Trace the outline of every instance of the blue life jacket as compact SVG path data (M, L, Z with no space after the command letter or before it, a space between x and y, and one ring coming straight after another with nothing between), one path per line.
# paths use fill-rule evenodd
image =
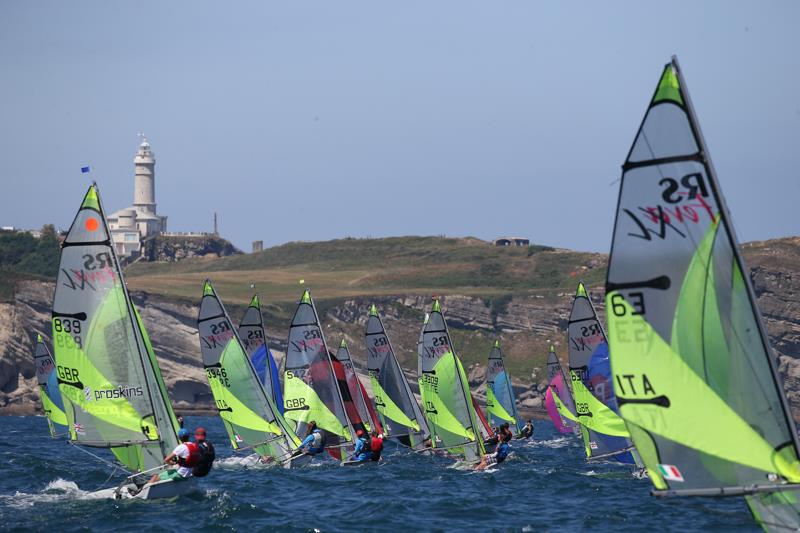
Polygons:
M510 452L510 446L505 442L501 442L497 447L496 452L496 456L498 464L499 463L505 460Z

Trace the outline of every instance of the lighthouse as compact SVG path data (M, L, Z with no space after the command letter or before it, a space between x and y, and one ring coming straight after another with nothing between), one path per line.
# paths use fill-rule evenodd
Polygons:
M134 158L135 172L134 197L133 205L137 212L142 213L156 214L155 188L155 157L150 148L150 144L144 135L140 134L142 140L137 153Z
M155 195L155 156L146 137L140 133L141 142L134 158L134 200L132 206L118 211L108 216L109 228L117 253L121 257L125 257L138 255L144 242L148 239L166 231L167 227L167 216L158 216Z

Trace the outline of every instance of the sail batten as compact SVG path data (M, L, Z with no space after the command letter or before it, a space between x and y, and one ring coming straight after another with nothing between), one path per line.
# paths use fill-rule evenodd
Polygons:
M677 61L666 64L623 168L606 285L611 360L620 412L650 474L657 496L704 496L745 495L756 520L767 529L800 527L800 505L794 491L770 494L800 480L800 463L796 430L729 214Z

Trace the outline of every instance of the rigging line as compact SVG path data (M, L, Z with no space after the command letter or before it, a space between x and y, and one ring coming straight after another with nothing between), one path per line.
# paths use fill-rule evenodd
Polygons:
M118 465L99 456L82 447L77 445L71 441L67 441L68 444L72 446L76 449L81 451L91 456L101 462L114 469L115 470L119 468Z

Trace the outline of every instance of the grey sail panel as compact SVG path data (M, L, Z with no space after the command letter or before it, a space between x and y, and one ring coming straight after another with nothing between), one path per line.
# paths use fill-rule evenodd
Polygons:
M58 382L70 428L70 439L84 445L111 447L119 460L133 471L157 467L177 443L176 424L149 340L130 300L110 238L108 227L96 186L91 186L63 243L54 299L52 324L55 359L59 369Z
M736 237L679 69L674 60L665 67L623 169L607 281L607 303L612 365L621 412L657 490L689 493L713 489L800 482L800 467L795 429L742 258ZM775 497L762 511L780 515ZM791 508L786 516L797 515Z

